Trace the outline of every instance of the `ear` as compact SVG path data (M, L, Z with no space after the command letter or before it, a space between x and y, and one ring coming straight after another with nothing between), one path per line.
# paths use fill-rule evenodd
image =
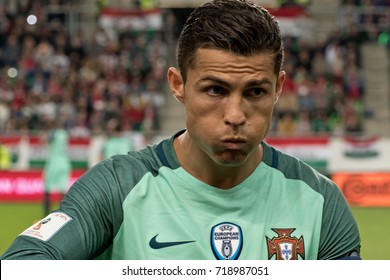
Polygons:
M167 76L170 89L173 95L180 103L184 103L184 85L182 77L179 70L174 67L170 67L168 70Z
M274 103L275 104L277 103L279 98L282 93L282 90L286 75L285 71L280 71L279 73L277 82L276 87L276 91Z

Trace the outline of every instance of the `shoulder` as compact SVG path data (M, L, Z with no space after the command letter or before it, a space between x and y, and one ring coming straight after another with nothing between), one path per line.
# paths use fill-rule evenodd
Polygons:
M122 183L128 185L131 181L134 184L142 178L146 173L157 174L161 164L155 150L155 145L151 145L136 151L131 151L126 154L115 155L103 160L91 168L80 178L82 181L89 180L98 181L104 179L105 181L109 180L113 180L118 184L122 185Z
M299 180L309 186L315 191L322 193L330 190L338 192L338 188L331 179L327 177L306 163L299 159L295 157L278 150L271 146L265 143L262 143L264 150L264 155L263 162L272 168L281 173L287 179Z
M130 152L126 155L119 155L113 156L98 163L87 171L72 185L64 199L61 210L73 217L86 216L91 217L90 212L96 215L107 216L114 226L115 231L119 229L123 219L122 210L122 205L124 201L145 176L156 176L161 165L157 157L155 156L154 147L150 146L138 151L134 151Z
M323 201L323 206L324 215L332 214L334 212L348 207L340 188L329 178L301 160L295 157L278 150L273 147L263 143L264 149L264 161L269 167L282 174L285 179L290 180L299 181L299 185L300 185L322 197ZM286 186L291 187L291 184L286 184Z

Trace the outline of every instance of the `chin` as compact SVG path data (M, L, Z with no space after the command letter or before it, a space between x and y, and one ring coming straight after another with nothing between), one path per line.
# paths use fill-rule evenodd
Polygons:
M248 157L241 154L240 155L236 155L232 156L232 155L227 156L225 155L221 156L217 156L215 160L219 165L229 167L241 166L242 165L246 162L247 158Z

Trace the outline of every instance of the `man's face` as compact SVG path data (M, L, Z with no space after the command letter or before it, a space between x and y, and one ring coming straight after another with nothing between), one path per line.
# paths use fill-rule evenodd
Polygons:
M206 155L219 165L228 166L237 166L242 164L259 149L259 145L266 135L269 129L274 106L280 94L285 75L282 71L278 76L274 72L274 56L269 53L258 54L251 56L240 56L224 51L212 49L199 49L196 55L195 66L187 71L187 83L177 82L175 86L171 86L177 99L184 104L186 111L186 123L187 131L200 154Z

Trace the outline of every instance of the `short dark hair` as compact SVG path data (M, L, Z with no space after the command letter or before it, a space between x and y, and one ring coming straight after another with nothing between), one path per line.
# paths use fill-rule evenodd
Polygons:
M246 0L215 0L206 3L195 9L188 17L179 37L177 47L176 58L178 67L185 83L187 74L188 68L194 67L196 51L200 48L219 49L235 53L240 55L247 56L263 52L269 52L275 55L274 66L274 70L276 74L281 70L284 57L284 49L281 34L278 23L274 18L266 9Z

